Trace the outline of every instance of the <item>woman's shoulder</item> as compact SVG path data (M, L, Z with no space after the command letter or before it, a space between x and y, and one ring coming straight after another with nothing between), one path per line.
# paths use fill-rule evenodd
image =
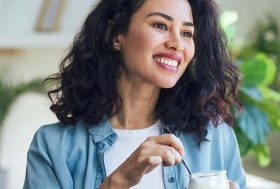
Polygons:
M207 126L207 133L206 138L207 140L216 139L214 140L221 139L225 139L229 137L235 136L233 128L226 123L225 122L221 122L217 125L216 126L211 122L209 122ZM196 134L194 133L186 133L182 132L184 133L180 133L184 136L180 136L183 138L191 138L195 139Z
M214 124L210 122L207 129L207 133L206 138L208 141L208 142L213 143L217 145L221 145L222 144L227 146L231 145L231 142L236 140L236 135L235 137L234 129L226 123L224 122L222 122L215 126Z
M67 125L60 123L55 123L42 126L38 129L33 139L28 152L28 161L27 170L31 176L35 175L35 178L39 173L39 177L43 178L46 175L52 175L48 178L54 182L59 181L62 185L67 186L62 188L74 188L71 184L73 180L71 179L76 178L75 170L79 169L82 174L78 176L81 178L86 174L94 174L96 158L95 157L95 144L91 142L91 138L88 131L87 126L84 122L79 122L72 125ZM93 169L90 169L91 173L81 171L86 169L88 164L93 165ZM52 183L49 182L45 185L49 187ZM90 156L92 158L87 158Z
M226 123L225 122L221 122L217 125L216 126L211 122L209 122L207 129L207 136L210 137L218 137L218 136L222 137L222 136L226 137L233 134L234 133L233 128Z
M82 121L80 121L75 124L70 125L60 123L60 122L49 124L44 125L39 128L35 134L33 139L33 143L47 147L54 148L58 148L62 147L67 148L71 148L71 145L75 145L87 142L89 137L88 130L85 123Z
M212 123L210 121L207 127L207 133L205 137L205 140L199 146L202 148L209 148L212 146L216 146L215 150L216 149L221 148L232 148L231 146L236 143L236 137L233 128L231 127L227 124L223 122L222 122L216 126ZM183 133L179 136L184 144L191 147L198 146L199 140L196 134L194 133Z
M66 136L71 135L69 136L80 134L84 134L87 132L87 128L85 123L82 121L80 121L74 124L64 124L60 122L49 124L44 125L40 127L37 131L37 133L43 136L57 137L57 136L61 137L62 136Z

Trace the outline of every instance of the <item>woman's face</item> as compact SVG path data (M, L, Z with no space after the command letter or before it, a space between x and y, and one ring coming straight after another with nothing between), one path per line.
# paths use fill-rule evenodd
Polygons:
M164 88L170 88L174 86L186 69L194 54L194 46L193 35L194 31L192 11L190 5L187 0L148 0L132 15L127 34L118 34L116 41L119 46L115 47L121 53L124 63L121 69L121 73L129 82L144 83L150 84L157 87Z

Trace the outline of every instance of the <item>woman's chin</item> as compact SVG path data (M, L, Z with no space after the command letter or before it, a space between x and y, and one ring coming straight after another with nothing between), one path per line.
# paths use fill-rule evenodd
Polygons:
M171 81L167 82L162 82L159 87L162 88L166 89L174 87L176 85L177 81Z

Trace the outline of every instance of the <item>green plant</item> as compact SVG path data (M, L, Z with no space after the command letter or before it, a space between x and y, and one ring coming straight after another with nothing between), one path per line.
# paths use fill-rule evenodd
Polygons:
M266 143L266 139L269 132L276 130L280 131L280 111L279 107L280 97L280 93L277 92L270 88L270 86L274 80L276 73L276 66L274 62L263 53L257 53L252 59L244 59L243 61L239 66L244 78L239 91L239 96L242 100L244 104L244 110L239 113L235 110L235 122L239 129L235 129L238 136L241 154L245 155L251 151L255 154L261 166L268 166L271 160L269 148Z
M261 52L266 53L269 57L275 61L278 71L280 68L280 34L279 32L276 18L270 15L265 16L262 20L258 20L250 33L248 37L248 41L242 49L239 54L239 57L246 58L253 56L256 52ZM274 81L272 82L271 87L276 90L280 90L280 72L278 72L275 77L276 77Z
M8 86L4 84L4 83L0 81L0 124L0 128L8 112L10 107L17 97L29 91L31 91L42 92L43 90L42 84L42 80L35 80L28 83L18 85L14 86Z
M43 92L43 89L42 80L35 80L28 83L18 85L14 86L9 86L5 85L1 80L0 83L0 141L1 139L1 127L4 121L4 120L8 113L11 106L16 99L18 97L24 93L28 92L29 91ZM3 171L0 166L0 172ZM1 150L0 148L0 152L1 154Z
M268 54L261 51L258 47L254 46L255 50L253 52L252 49L246 54L244 49L235 49L234 43L235 23L239 16L233 12L225 12L222 16L221 23L230 42L231 51L234 52L234 57L237 61L237 64L243 76L243 80L240 87L238 94L244 105L243 111L239 112L233 108L235 123L235 131L239 144L241 155L244 156L250 153L254 154L257 158L260 166L267 166L271 162L269 146L266 143L269 132L276 131L280 131L280 93L275 90L271 87L275 80L277 73L277 67L275 62ZM248 45L244 48L248 49ZM237 52L243 52L241 53L235 53Z

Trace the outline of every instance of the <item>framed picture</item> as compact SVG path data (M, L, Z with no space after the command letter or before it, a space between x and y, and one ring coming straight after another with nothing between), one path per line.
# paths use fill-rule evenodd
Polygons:
M60 29L60 25L63 11L65 7L66 1L67 0L44 0L42 4L42 6L38 19L36 26L36 31L52 32L57 31Z

